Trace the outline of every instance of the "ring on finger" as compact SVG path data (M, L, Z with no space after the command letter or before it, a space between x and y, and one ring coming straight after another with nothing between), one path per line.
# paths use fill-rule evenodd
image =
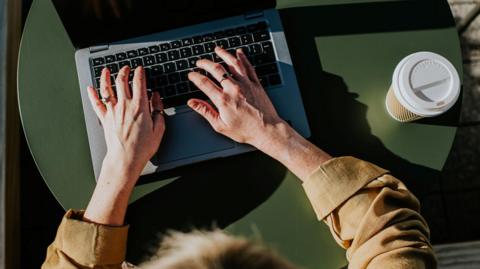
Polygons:
M221 78L220 83L224 82L223 81L228 79L232 77L233 75L233 74L229 72L225 72L222 76L222 80Z
M109 95L106 96L101 98L102 103L106 105L108 103L111 101L111 96L107 96Z

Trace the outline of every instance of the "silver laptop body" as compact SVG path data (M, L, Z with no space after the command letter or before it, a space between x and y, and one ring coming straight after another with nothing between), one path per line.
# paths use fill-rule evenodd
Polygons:
M93 59L101 58L107 55L114 55L118 53L146 48L182 39L237 27L250 25L260 22L266 22L270 33L278 68L278 73L281 79L279 84L266 87L267 92L281 117L291 124L303 137L309 137L310 132L300 93L287 44L278 11L272 8L185 27L122 41L77 50L75 56L78 75L92 162L96 178L98 178L103 160L106 153L106 145L102 128L89 101L86 90L88 85L96 85L92 63ZM251 146L237 143L215 132L206 121L185 105L180 105L166 109L166 118L167 130L159 151L151 160L144 169L142 175L148 174L202 161L239 154L254 150Z

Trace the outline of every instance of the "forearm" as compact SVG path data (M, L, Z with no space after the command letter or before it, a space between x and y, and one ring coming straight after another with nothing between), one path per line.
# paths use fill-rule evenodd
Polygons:
M129 199L134 187L134 183L138 177L136 173L134 173L127 168L122 168L121 164L116 164L111 160L106 158L103 164L101 172L94 192L84 215L84 220L90 222L104 225L117 226L123 225Z
M289 125L283 121L277 124L265 126L264 136L253 145L268 155L282 163L302 181L306 180L308 176L312 174L320 165L332 158L331 156L314 145L299 134Z

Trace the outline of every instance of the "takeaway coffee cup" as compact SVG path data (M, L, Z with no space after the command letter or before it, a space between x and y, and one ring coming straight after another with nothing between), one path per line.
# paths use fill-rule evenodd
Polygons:
M408 122L427 117L434 117L446 112L454 105L458 98L460 93L460 81L458 73L452 64L445 58L440 55L430 52L419 52L410 55L403 59L397 66L394 72L391 86L387 94L386 101L386 107L389 114L395 119L401 122Z

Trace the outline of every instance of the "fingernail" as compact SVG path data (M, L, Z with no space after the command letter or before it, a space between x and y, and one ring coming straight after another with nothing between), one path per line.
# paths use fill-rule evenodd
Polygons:
M197 102L193 101L194 100L189 100L187 103L188 106L194 109L196 109L197 105Z

